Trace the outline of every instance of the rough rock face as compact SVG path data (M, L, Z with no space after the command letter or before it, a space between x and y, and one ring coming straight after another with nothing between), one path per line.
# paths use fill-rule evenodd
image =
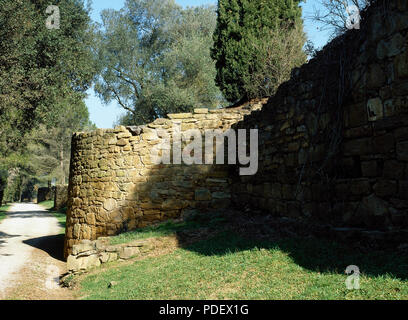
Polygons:
M58 185L55 187L54 204L54 208L55 210L59 210L67 206L68 198L68 185Z
M139 240L128 243L115 245L110 245L110 237L101 237L94 241L83 240L78 244L74 245L72 249L72 254L67 257L67 266L68 272L73 273L87 270L94 267L98 267L102 264L119 260L127 260L134 257L149 252L155 248L146 240Z
M253 111L261 108L266 98L240 107L216 110L196 109L193 113L171 114L165 119L159 119L148 125L137 127L120 127L88 133L78 133L73 136L65 249L66 258L72 251L72 246L84 239L94 240L101 236L113 235L171 218L178 218L187 210L198 209L225 208L231 204L229 169L228 165L219 165L155 164L151 158L153 148L162 140L164 130L172 140L174 131L182 135L191 129L198 129L204 136L205 130L218 129L224 131ZM205 140L201 146L205 149ZM188 144L184 142L183 147Z
M408 4L405 0L377 1L363 16L360 30L351 30L325 47L312 61L293 72L291 80L283 84L262 110L254 113L238 124L235 128L259 128L259 169L256 175L249 177L234 176L232 187L233 202L241 207L248 206L278 215L312 219L341 226L357 226L384 229L408 227Z

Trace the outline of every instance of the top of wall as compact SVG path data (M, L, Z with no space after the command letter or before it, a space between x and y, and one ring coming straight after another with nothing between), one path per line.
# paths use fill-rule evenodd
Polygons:
M78 132L74 133L74 137L83 138L99 135L103 135L106 133L116 133L128 131L133 135L140 135L143 131L144 128L156 128L158 123L162 123L163 119L170 120L174 122L179 122L185 119L194 118L198 120L205 119L215 119L213 118L222 119L228 118L228 115L235 114L249 114L254 111L261 110L263 106L267 103L269 98L264 98L260 99L254 99L239 106L215 109L199 108L194 109L193 112L187 113L169 113L166 118L159 118L148 124L137 126L118 126L112 129L98 129L94 131L86 132Z

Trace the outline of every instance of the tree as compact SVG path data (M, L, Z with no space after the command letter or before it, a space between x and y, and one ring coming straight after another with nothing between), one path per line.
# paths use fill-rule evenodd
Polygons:
M100 76L94 88L105 103L115 100L129 113L120 121L126 124L140 124L150 122L171 112L189 112L195 107L215 107L223 103L222 95L214 84L215 65L210 56L210 45L216 22L215 7L209 6L183 9L172 0L128 0L121 11L105 10L102 15L103 29L98 33L97 52L102 66Z
M321 24L321 30L328 29L332 31L332 37L334 37L345 32L353 25L358 25L360 17L359 16L360 12L370 5L374 0L319 0L320 7L324 10L314 9L314 15L311 19Z
M4 157L10 152L24 149L25 139L26 134L41 123L51 123L58 112L57 107L61 99L66 99L70 96L83 97L83 93L88 89L95 73L92 55L89 48L92 38L89 11L82 0L63 0L57 1L61 14L60 29L46 29L46 22L48 16L46 12L49 2L44 0L18 0L14 1L0 0L0 124L0 155Z
M31 156L30 162L35 176L39 178L41 182L51 181L54 177L60 185L68 183L71 149L71 140L74 132L83 131L88 131L96 128L89 120L89 113L87 108L83 101L73 101L69 100L64 102L64 106L58 116L57 123L50 127L42 125L34 131L32 136L29 141L27 151Z
M280 81L287 77L282 77L273 72L266 75L262 81L257 83L261 86L257 92L252 89L248 91L248 86L252 88L250 79L261 77L264 68L265 56L272 52L265 52L271 48L271 42L282 46L273 51L281 53L280 58L288 59L289 69L298 65L299 61L304 62L305 58L302 48L305 40L303 35L300 2L302 0L218 0L218 11L217 26L213 38L214 42L212 52L212 57L216 62L216 83L219 87L228 101L235 102L239 100L260 97L265 93L273 93ZM295 30L297 43L288 42L284 43L283 39L276 40L275 37L291 30ZM270 63L278 62L276 57L268 56ZM285 50L289 50L291 56L285 58L286 54Z
M50 3L45 0L0 0L0 143L0 168L6 171L7 183L4 196L10 201L20 200L23 192L32 186L36 179L37 168L32 156L28 152L26 144L33 140L31 134L40 127L57 128L60 117L67 109L66 101L75 104L82 100L95 75L95 65L91 48L93 32L89 13L90 9L83 0L62 0L54 1L58 6L61 18L59 29L48 29L45 24L49 15L46 10ZM0 189L4 188L4 178L3 180ZM50 136L50 129L46 134Z

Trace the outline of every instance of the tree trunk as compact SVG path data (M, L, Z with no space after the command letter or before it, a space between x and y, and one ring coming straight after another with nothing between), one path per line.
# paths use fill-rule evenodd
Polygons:
M61 144L60 155L60 166L62 175L61 180L61 184L63 185L65 184L65 180L64 163L64 157L63 144Z

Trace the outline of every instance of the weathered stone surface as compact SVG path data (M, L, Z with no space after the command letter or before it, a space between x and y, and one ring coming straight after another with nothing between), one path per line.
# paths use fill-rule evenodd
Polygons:
M393 149L395 148L395 143L394 138L392 134L385 134L387 135L383 135L373 138L373 149L374 153L387 153Z
M376 195L372 194L362 200L362 203L368 211L369 214L376 216L383 216L387 214L389 210L388 209L389 206L387 202L377 197Z
M118 255L117 253L107 252L102 252L99 258L101 263L105 263L112 262L118 260Z
M405 142L399 142L396 147L397 151L397 156L398 160L408 161L408 141L403 141Z
M382 198L384 197L395 196L397 193L398 188L396 182L391 180L379 180L373 187L374 192L377 196Z
M393 179L398 180L404 177L405 163L394 160L387 160L389 161L385 161L383 172L383 177L389 179Z
M206 201L211 200L212 196L211 197L211 192L207 189L199 189L195 191L195 200L200 201Z
M91 251L95 249L94 245L90 243L80 243L82 244L78 244L73 247L72 253L75 255L89 251Z
M368 154L373 152L373 143L371 139L369 138L363 138L361 139L355 139L344 143L344 153L347 155L361 155Z
M126 260L131 258L135 256L140 253L140 251L139 247L125 247L121 249L119 253L119 258L122 259Z
M377 161L373 160L375 161L366 161L361 163L361 165L362 173L363 177L374 177L378 176L378 168Z
M368 120L371 121L376 121L384 117L383 108L383 104L380 98L375 98L373 99L368 100L367 104Z
M104 209L107 209L105 210L110 211L116 208L117 207L117 203L115 199L109 198L110 199L106 199L103 205Z
M67 269L70 271L76 272L81 270L85 270L89 269L93 267L99 267L101 263L98 257L99 256L94 255L82 257L76 257L71 255L68 257L67 264Z

